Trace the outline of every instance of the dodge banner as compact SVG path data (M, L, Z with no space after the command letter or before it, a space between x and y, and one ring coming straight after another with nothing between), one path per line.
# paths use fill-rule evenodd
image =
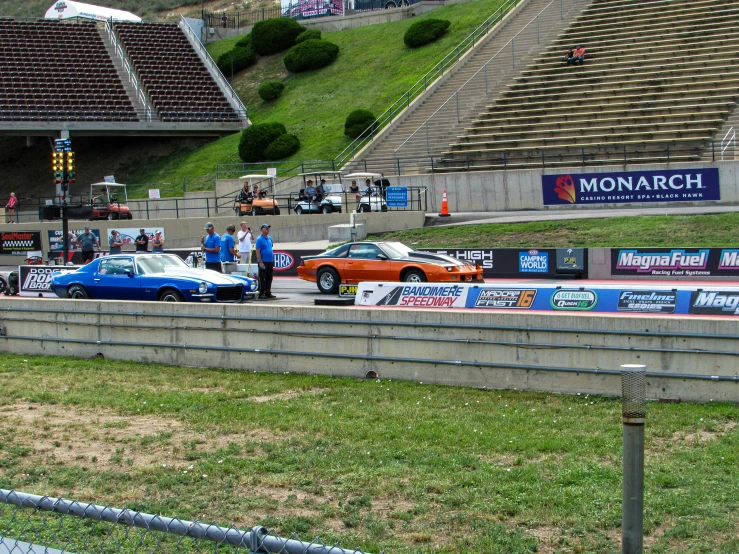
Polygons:
M470 309L493 311L551 311L563 313L581 313L585 312L630 314L739 316L739 287L723 284L717 287L703 288L688 284L655 287L647 285L609 284L595 284L591 287L575 287L553 284L540 285L533 282L513 282L486 285L433 283L422 284L366 282L358 284L355 305L407 308Z
M77 269L77 267L67 266L21 266L18 268L19 274L19 294L22 296L30 296L57 297L51 288L51 281L52 275L56 272L69 271Z
M607 204L652 203L711 201L720 200L719 172L717 168L699 168L692 169L595 173L542 175L543 204L547 206L554 205L582 205Z

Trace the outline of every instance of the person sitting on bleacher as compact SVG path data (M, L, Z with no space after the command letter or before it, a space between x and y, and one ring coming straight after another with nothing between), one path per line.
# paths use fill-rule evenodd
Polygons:
M304 194L308 202L314 202L317 197L317 193L316 189L313 185L313 181L309 179L304 190Z
M574 50L573 48L569 48L564 59L564 62L568 65L573 62L570 60L574 60Z
M573 57L568 61L568 65L571 64L578 63L581 65L584 63L585 49L582 45L578 45L573 54Z

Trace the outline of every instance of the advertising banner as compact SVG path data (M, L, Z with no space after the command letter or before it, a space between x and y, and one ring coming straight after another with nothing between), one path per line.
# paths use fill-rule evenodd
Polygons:
M0 233L0 255L27 255L32 252L41 250L41 231L12 231L10 232L4 232Z
M591 287L575 287L564 284L551 284L541 285L528 281L486 285L467 284L451 285L440 283L425 283L421 285L404 283L360 283L357 288L355 305L413 308L457 309L462 308L495 311L544 311L564 313L581 313L585 312L623 314L739 316L739 286L733 287L724 284L714 288L699 288L694 285L678 285L674 288L627 284L598 284Z
M624 248L620 249L611 249L611 275L679 277L699 277L710 276L739 277L739 249L733 248Z
M55 252L63 250L62 231L60 230L48 230L49 251ZM76 250L78 247L75 241L76 237L85 232L84 229L74 229L69 230L68 243L68 250ZM100 245L101 236L99 229L90 229L90 232L96 236Z
M120 233L123 244L123 249L126 250L128 245L133 246L132 250L135 250L135 239L140 233L140 228L118 228L116 227L108 229L108 233L110 236L111 231L115 229ZM162 235L162 238L166 239L164 227L151 227L145 226L144 230L149 239L148 249L151 251L151 241L153 240L156 231L161 231Z
M51 288L51 279L54 272L75 270L78 267L66 266L19 266L19 294L22 296L31 296L56 297Z
M575 205L683 202L710 201L720 200L719 172L717 168L702 168L696 169L594 173L542 175L543 205Z
M443 254L479 265L483 268L483 278L518 278L549 279L569 275L579 275L586 276L587 262L586 250L569 248L565 249L544 248L540 249L493 248L471 249L465 248L445 249L424 248L423 251Z

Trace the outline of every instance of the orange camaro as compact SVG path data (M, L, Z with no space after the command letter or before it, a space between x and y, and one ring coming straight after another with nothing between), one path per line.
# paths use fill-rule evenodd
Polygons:
M304 280L316 282L320 292L327 294L336 294L341 283L354 284L367 281L423 282L482 282L482 267L446 255L417 251L399 242L356 242L348 243L319 255L303 257L297 270L299 277Z

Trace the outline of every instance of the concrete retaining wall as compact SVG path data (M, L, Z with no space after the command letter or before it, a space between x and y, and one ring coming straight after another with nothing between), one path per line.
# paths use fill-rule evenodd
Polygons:
M397 310L393 309L317 308L288 306L137 303L0 298L3 330L0 349L7 352L90 357L99 353L107 358L198 367L214 367L275 372L289 372L363 378L372 370L380 377L476 387L613 395L620 395L619 364L640 363L648 365L647 392L649 398L680 398L686 400L739 402L739 378L736 373L739 344L739 320L665 317L650 318L613 316ZM146 326L146 334L142 341L141 327Z
M447 190L450 212L480 212L526 210L562 210L626 208L631 207L651 207L657 210L663 206L678 206L735 204L739 202L739 162L735 161L709 163L683 163L558 168L542 170L517 170L486 172L469 172L389 177L392 184L400 186L425 186L429 188L429 212L439 211L441 204L442 191ZM722 199L717 202L681 202L656 204L652 203L552 206L543 206L541 176L547 174L588 173L599 173L644 170L657 170L718 167Z

